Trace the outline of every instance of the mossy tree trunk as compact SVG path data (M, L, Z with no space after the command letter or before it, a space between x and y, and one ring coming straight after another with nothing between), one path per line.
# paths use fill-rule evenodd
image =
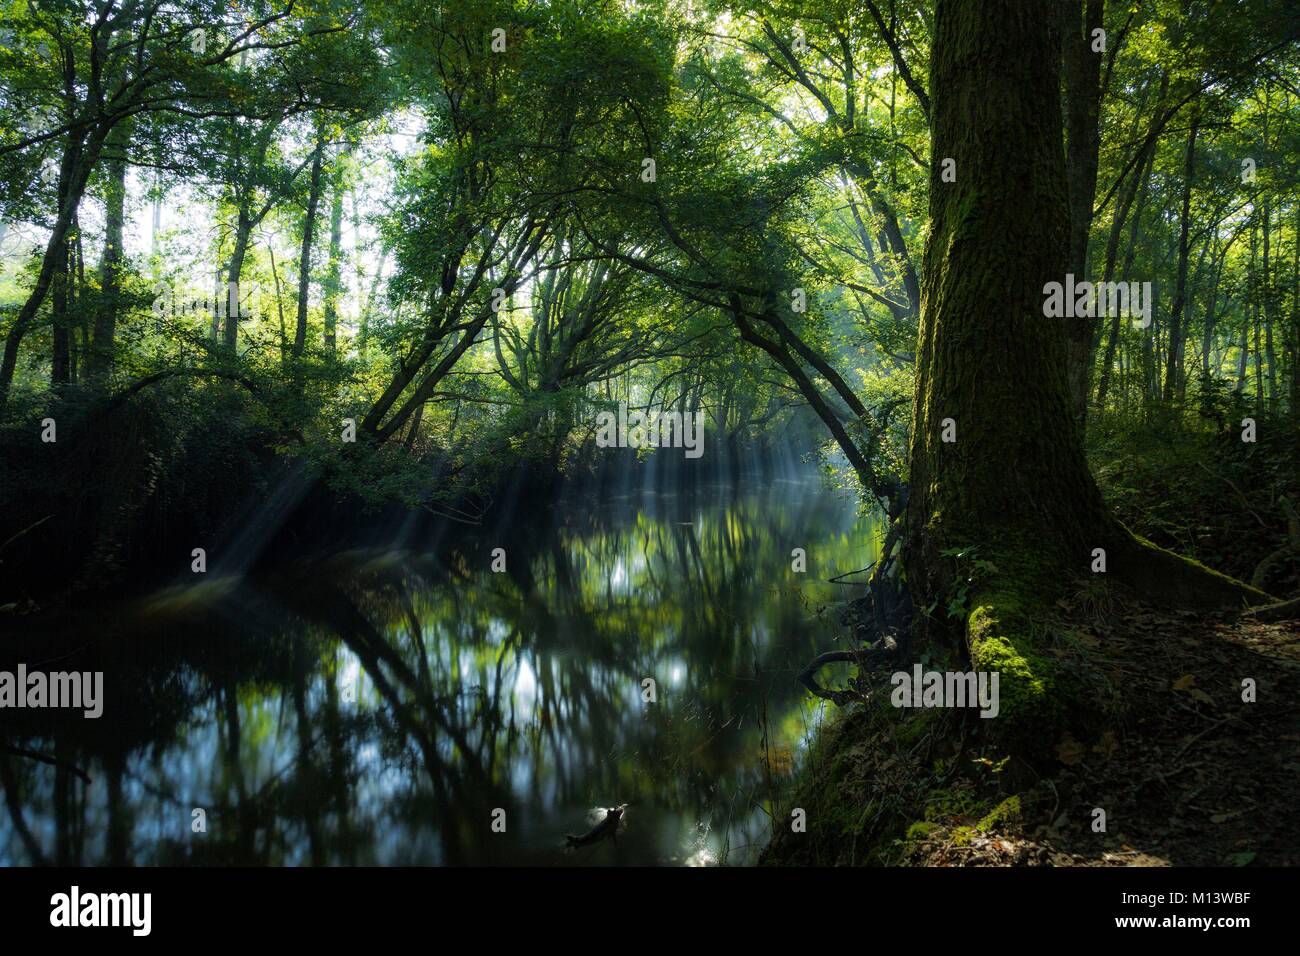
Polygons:
M1065 281L1069 258L1069 213L1060 95L1060 17L1046 15L1050 4L1008 0L937 0L932 60L931 235L924 262L904 564L917 609L933 608L916 623L920 641L965 638L965 648L978 668L1002 671L1003 715L1055 706L1049 666L1033 647L1031 622L1049 607L1073 574L1093 574L1094 548L1106 549L1107 575L1123 577L1155 599L1237 602L1264 595L1134 538L1109 515L1087 467L1067 374L1068 323L1079 320L1044 316L1044 284ZM963 613L946 614L958 574L969 579ZM944 551L969 548L989 566L961 565ZM945 159L956 160L956 182L943 182Z
M940 550L972 545L984 551L1029 550L1052 552L1062 562L1086 546L1105 513L1086 466L1065 375L1068 320L1044 317L1044 284L1066 280L1069 244L1068 196L1062 139L1059 20L1020 0L991 0L979 4L942 0L937 5L931 88L934 92L930 241L924 261L923 310L918 345L908 525L909 579L929 597L946 591ZM956 162L956 182L942 182L941 171L949 158Z

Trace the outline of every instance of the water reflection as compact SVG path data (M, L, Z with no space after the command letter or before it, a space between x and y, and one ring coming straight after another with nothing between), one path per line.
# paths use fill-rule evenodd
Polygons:
M46 754L59 766L0 754L0 862L83 864L251 863L281 865L371 864L704 865L749 863L769 836L773 806L788 783L818 709L792 682L801 665L839 638L833 604L857 593L825 582L874 558L875 527L814 481L777 480L759 489L710 488L690 495L647 495L514 517L514 526L445 545L437 555L416 550L348 553L257 579L214 578L2 646L5 661L24 659L31 668L105 671L105 716L96 722L50 711L0 710L0 744ZM564 853L565 834L589 830L594 809L627 804L619 839ZM808 573L791 572L791 550L807 549ZM490 571L497 547L505 548L505 571ZM201 808L207 832L193 832Z

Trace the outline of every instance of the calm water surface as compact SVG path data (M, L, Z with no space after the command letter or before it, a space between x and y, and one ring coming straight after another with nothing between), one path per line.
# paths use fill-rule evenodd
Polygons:
M750 863L770 834L772 809L787 788L822 708L793 683L794 674L815 654L844 644L836 604L861 592L825 579L869 564L876 552L874 521L810 477L560 506L547 513L515 515L515 526L433 550L430 542L344 554L268 576L237 578L215 574L22 643L8 642L4 666L11 669L17 647L32 670L95 669L105 672L106 711L98 721L50 711L0 710L0 744L44 753L91 776L87 785L70 770L0 754L0 864L105 863L695 865ZM585 832L603 807L629 804L618 840L564 853L564 834ZM793 548L806 549L808 572L791 572ZM506 571L491 571L495 547L505 548ZM193 832L196 808L206 817L206 832ZM646 703L646 679L653 679L656 702Z

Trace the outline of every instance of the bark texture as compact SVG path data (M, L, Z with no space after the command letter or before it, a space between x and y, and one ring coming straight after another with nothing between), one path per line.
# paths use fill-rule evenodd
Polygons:
M1109 515L1087 467L1066 361L1069 319L1044 316L1044 285L1064 281L1069 261L1070 224L1060 96L1059 17L1043 16L1043 5L1015 0L938 0L932 61L933 118L930 240L924 263L904 565L916 607L931 610L916 622L923 642L964 637L965 649L978 669L1000 671L1004 715L1037 719L1055 712L1060 702L1049 661L1037 652L1034 625L1072 576L1093 574L1097 547L1105 551L1106 573L1134 585L1149 599L1231 604L1264 597L1255 590L1134 537ZM959 574L967 588L966 607L954 616L946 612ZM971 548L990 567L963 566L951 551ZM944 157L956 159L956 183L943 183L939 175Z

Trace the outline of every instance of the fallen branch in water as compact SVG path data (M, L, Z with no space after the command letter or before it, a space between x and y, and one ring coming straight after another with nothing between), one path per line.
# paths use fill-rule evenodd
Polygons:
M843 579L852 575L860 574L871 570L874 566L874 562L864 568L842 573L831 578L827 579L828 583L843 584L853 586L855 582L845 582Z
M853 663L864 669L871 668L890 661L894 656L898 645L892 637L886 636L868 647L855 651L836 651L823 653L814 658L796 677L796 681L817 697L828 700L839 706L844 706L855 701L865 699L858 691L826 689L815 681L816 672L829 664L842 662Z

